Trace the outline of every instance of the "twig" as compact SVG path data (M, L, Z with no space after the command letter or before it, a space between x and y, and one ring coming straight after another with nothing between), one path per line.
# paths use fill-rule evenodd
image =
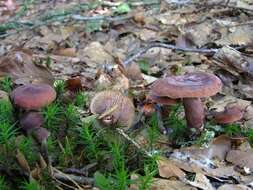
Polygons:
M55 168L52 169L58 173L54 173L54 177L58 179L63 179L71 181L73 184L77 186L79 190L83 190L82 189L78 184L78 182L77 184L75 180L74 180L68 175Z
M92 178L80 176L78 176L71 174L66 174L55 168L53 168L54 172L55 170L54 177L57 179L61 180L70 181L77 186L79 190L83 190L83 188L82 187L78 185L78 183L83 184L87 184L91 185L94 184L94 179Z
M111 21L109 22L116 21L125 20L129 19L133 17L132 15L120 16L114 16L116 17L108 16L100 16L102 15L96 16L85 16L74 14L76 15L72 15L71 18L75 20L84 21L100 20Z
M187 48L183 48L173 45L160 42L152 42L145 47L140 49L139 51L132 55L127 58L123 63L123 64L125 67L138 58L149 50L153 48L158 48L156 47L170 49L177 51L186 52L191 52L207 54L211 54L211 55L215 54L218 50L219 49L201 49Z
M147 151L140 146L136 141L132 139L125 133L123 129L117 128L116 129L119 134L120 134L129 141L138 149L144 153L145 153L146 156L151 157L152 157L152 154Z

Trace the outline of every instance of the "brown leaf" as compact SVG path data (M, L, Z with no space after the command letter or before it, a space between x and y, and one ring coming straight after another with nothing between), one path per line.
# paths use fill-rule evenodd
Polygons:
M217 189L220 190L250 190L252 189L244 185L238 184L239 185L230 184L226 184L221 186Z
M32 177L32 178L37 180L41 179L41 168L39 168L38 166L32 170L30 174Z
M6 76L10 76L13 80L14 83L18 85L20 84L37 83L46 83L52 85L53 83L53 77L52 75L47 68L43 67L44 66L34 64L32 60L32 56L27 53L29 52L21 50L17 50L19 51L13 51L9 53L5 56L1 58L0 59L0 77Z
M228 29L228 31L224 32L221 39L216 41L217 44L220 45L224 45L222 46L229 45L247 45L251 43L252 43L253 39L252 26L247 25L243 25L241 26L237 26L237 27L232 29L232 32L231 29Z
M188 181L188 183L195 187L205 190L215 190L215 189L212 185L207 177L201 173L197 173L193 182L192 181Z
M159 173L160 176L166 178L175 177L179 177L177 178L181 179L185 178L185 173L178 167L172 162L169 159L161 157L158 161L158 165Z
M16 158L20 166L25 172L30 173L31 170L30 169L29 163L27 161L25 157L21 151L19 150L17 150Z
M150 188L150 190L197 190L196 188L186 184L180 181L174 180L162 179L158 178L154 178L152 184ZM139 185L138 180L139 176L137 175L131 175L131 179L136 181L136 183L130 185L130 190L139 190Z
M82 88L82 82L80 78L81 77L75 77L68 79L66 82L66 88L71 91L76 91L74 92L81 90Z
M253 168L253 151L251 150L247 151L235 150L230 150L227 155L226 158L227 161L233 163L233 164L242 168L247 167L245 168L249 168L252 172Z
M7 92L0 90L0 100L3 100L10 101L9 98L9 96Z
M76 57L77 56L76 49L74 48L59 48L61 49L57 49L54 53L57 55L65 56L70 57Z
M225 160L226 155L231 149L231 139L228 137L224 135L222 135L216 138L215 138L208 149L208 155L212 158L216 157L223 161L224 160Z

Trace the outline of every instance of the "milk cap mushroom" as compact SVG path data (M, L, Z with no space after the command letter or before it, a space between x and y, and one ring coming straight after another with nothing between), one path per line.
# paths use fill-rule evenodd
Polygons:
M217 122L215 123L222 124L228 124L241 120L243 118L243 114L242 110L238 107L237 106L233 106L231 107L226 107L224 111L222 112L218 112L214 113L214 120Z
M221 90L222 84L220 79L216 76L212 74L208 73L200 72L190 73L184 75L167 77L165 78L156 80L151 86L151 91L154 96L165 97L176 99L182 98L185 110L185 114L187 122L188 127L192 128L196 128L198 129L202 127L204 122L204 109L200 98L204 97L208 97L214 95Z
M109 91L103 91L96 94L91 101L90 106L90 111L94 114L104 115L105 116L101 118L104 124L117 124L121 126L128 127L130 127L134 121L135 109L131 99L116 91L112 91L108 90ZM108 114L105 113L108 112Z
M11 98L12 98L14 104L19 107L26 110L38 110L48 105L55 100L56 96L56 92L55 91L50 85L46 84L28 84L15 88L11 94Z
M27 133L28 133L35 128L37 128L42 126L44 121L43 116L40 112L39 112L31 111L33 112L29 112L22 116L20 120L20 125L21 129L25 131Z

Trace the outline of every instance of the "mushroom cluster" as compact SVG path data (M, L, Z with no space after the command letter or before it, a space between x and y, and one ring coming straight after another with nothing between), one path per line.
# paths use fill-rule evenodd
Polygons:
M190 73L180 76L172 76L157 80L151 85L150 94L151 99L159 103L160 101L171 102L173 105L173 101L178 99L182 99L185 111L185 115L188 127L193 128L200 130L203 125L204 121L204 108L200 98L208 97L214 95L221 90L222 84L219 78L212 74L201 72L197 72L195 73Z
M54 89L50 85L46 84L26 84L28 85L23 85L16 88L12 91L11 96L14 105L25 112L21 117L20 120L20 126L23 131L27 134L30 134L34 136L36 140L40 143L43 143L47 139L50 134L46 129L42 127L44 121L42 113L38 111L40 111L40 109L48 105L54 101L56 97L56 93Z
M90 105L90 109L93 114L96 114L100 115L99 117L104 124L109 125L117 125L125 127L130 127L132 124L134 120L135 113L135 109L131 99L130 99L119 92L115 91L111 91L107 90L109 91L103 91L96 94L91 101Z

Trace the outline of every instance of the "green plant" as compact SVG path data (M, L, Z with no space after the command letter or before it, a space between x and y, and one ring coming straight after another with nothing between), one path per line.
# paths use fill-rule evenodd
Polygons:
M137 182L138 186L139 186L138 189L141 190L146 190L150 189L151 186L155 175L157 175L158 171L157 161L159 157L158 155L152 155L152 156L146 159L144 163L144 176L139 175Z
M65 116L67 123L68 127L73 127L77 125L80 120L78 111L77 111L76 107L72 104L68 104L65 110Z
M9 189L6 182L4 177L2 176L0 176L0 189L3 190L8 190Z
M17 128L15 128L15 126L8 123L0 123L0 145L3 145L5 151L7 152L13 148L14 146L13 142L15 134L17 133Z
M33 143L33 139L30 137L25 137L19 142L18 147L18 149L23 153L29 163L36 163L34 162L38 159L38 155L36 153L35 147Z
M34 180L30 180L28 181L24 181L21 186L21 189L26 190L44 190L44 188L42 188L38 182Z
M229 125L225 125L223 128L223 131L226 135L231 136L237 135L241 134L241 127L237 124L227 124Z
M172 106L171 109L169 116L166 121L165 123L168 127L172 129L172 131L169 135L170 139L174 142L176 143L174 144L180 145L184 143L186 139L186 133L188 129L187 128L185 120L184 120L179 117L180 109L183 107L179 104Z
M97 187L101 190L107 190L111 189L112 183L112 181L109 181L111 180L99 172L97 172L94 174L95 182L95 186Z
M76 95L75 101L75 105L81 108L83 108L86 104L88 99L88 95L85 93L81 91L79 91Z
M208 145L211 140L215 137L215 132L210 130L207 130L207 129L203 131L198 139L196 140L195 144L199 145L200 146Z
M74 141L69 140L69 139L66 135L65 139L64 144L63 146L59 141L59 145L61 149L60 159L63 164L66 165L68 164L69 160L73 160L73 151L75 147L75 145Z
M85 151L88 158L89 159L94 159L92 158L98 159L99 155L99 147L100 143L98 138L95 133L91 128L92 127L92 123L84 123L81 128L80 135L81 139L81 143L85 145Z
M128 186L130 181L128 179L129 175L125 164L124 151L122 146L118 143L113 143L109 145L111 151L112 159L112 163L114 170L115 173L112 175L114 178L114 189L123 190L125 190Z
M149 122L148 135L148 143L149 141L148 147L149 147L151 152L153 152L153 150L155 142L159 136L159 132L160 133L158 129L158 121L157 114L154 113L151 118Z
M65 89L65 84L64 80L56 80L54 83L54 87L56 91L58 97L62 95L64 93Z
M141 60L140 61L139 59L138 64L141 70L144 74L150 74L150 62L149 64L148 60L144 59Z
M110 152L111 157L112 155L112 160L113 172L107 175L107 176L98 172L95 173L95 185L101 189L102 190L116 189L119 190L126 190L129 184L130 184L129 175L125 164L125 160L123 148L119 143L114 142L114 143L109 144Z
M248 140L252 145L253 143L253 129L249 128L244 128L242 131L243 135L248 138Z
M44 108L43 113L45 121L45 127L54 131L56 130L56 126L59 125L60 121L62 121L62 110L59 104L57 103L53 103Z
M4 79L0 81L0 89L6 92L10 93L12 91L12 87L13 85L12 81L10 77L5 77Z
M13 108L10 102L5 100L0 100L0 123L11 123L9 124L13 123L14 120L13 115Z

